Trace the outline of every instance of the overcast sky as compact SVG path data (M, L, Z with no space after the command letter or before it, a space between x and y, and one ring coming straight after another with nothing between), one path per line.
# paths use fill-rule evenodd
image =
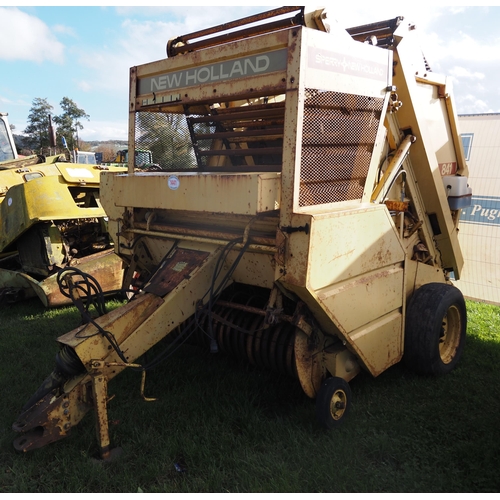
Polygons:
M268 10L275 6L263 3L239 7L206 5L202 7L183 2L184 6L132 7L114 7L108 2L108 6L79 7L43 6L32 3L10 6L0 3L0 111L8 113L10 122L15 125L15 133L22 133L34 98L46 98L53 107L55 116L60 113L59 103L64 96L70 98L91 117L85 122L79 137L84 140L127 139L129 67L166 57L165 49L167 41L172 37ZM473 7L414 1L410 2L330 3L329 17L345 28L402 16L409 22L416 24L423 51L433 71L452 77L458 114L467 114L500 112L500 6Z

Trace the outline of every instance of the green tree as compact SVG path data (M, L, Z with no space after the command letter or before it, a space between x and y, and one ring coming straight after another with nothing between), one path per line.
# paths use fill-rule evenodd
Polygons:
M83 109L79 108L75 102L67 97L64 97L60 103L63 113L59 116L54 117L54 121L57 125L57 133L58 137L65 137L69 149L71 150L79 147L78 131L84 128L81 122L82 119L90 120L90 117Z
M30 148L37 149L42 153L44 148L50 147L49 132L49 116L53 109L46 98L35 98L32 103L27 120L28 124L24 132L28 137L28 143Z
M152 153L153 163L158 164L165 170L181 169L192 168L196 168L196 161L193 150L191 139L184 115L143 112L137 114L136 145L136 149L149 149Z

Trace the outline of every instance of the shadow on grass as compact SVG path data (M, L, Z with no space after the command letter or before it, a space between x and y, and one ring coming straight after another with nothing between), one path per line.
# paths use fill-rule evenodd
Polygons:
M140 374L127 370L110 382L109 393L116 396L109 404L112 443L124 449L119 462L99 465L89 459L97 454L94 417L90 412L68 438L25 455L15 453L11 444L15 435L10 429L19 409L52 369L57 345L55 338L79 325L79 315L73 308L51 313L35 307L15 306L7 316L14 322L0 324L1 387L5 406L0 415L0 492L138 492L237 492L496 492L500 487L496 464L500 463L500 433L498 425L500 406L500 343L496 316L482 325L473 315L463 357L456 369L447 376L436 378L416 376L399 363L374 379L364 372L352 381L353 411L343 427L333 432L323 431L316 422L313 401L305 396L296 380L251 366L220 354L212 355L198 347L186 345L147 376L146 395L159 398L154 402L143 402L139 396Z

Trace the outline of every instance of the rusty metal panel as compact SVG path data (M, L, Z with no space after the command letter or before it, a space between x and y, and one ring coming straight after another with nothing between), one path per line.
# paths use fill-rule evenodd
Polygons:
M45 307L56 307L71 304L73 300L61 293L57 279L57 272L40 281L23 272L2 269L0 273L0 288L10 288L17 289L24 299L38 296ZM82 272L92 275L97 281L104 292L120 290L122 286L124 271L124 263L111 249L99 253L75 260L74 265Z
M382 205L343 211L328 216L312 218L310 248L314 250L314 259L309 259L308 286L314 301L318 303L372 375L377 375L399 360L402 354L404 279L404 267L405 253L386 207Z
M96 324L105 329L113 334L117 343L120 344L134 331L150 317L163 303L163 299L152 294L144 294L129 302L123 306L110 312L106 315L100 317L95 320ZM109 343L99 333L98 329L91 322L83 327L81 326L61 336L57 339L60 344L64 344L73 348L84 365L93 359L102 359L110 354Z
M72 427L78 424L91 407L86 397L87 388L84 383L85 377L83 382L72 390L57 397L51 392L46 395L34 405L21 414L13 425L13 429L18 432L27 432L14 440L14 449L24 452L40 448L65 437L70 433Z
M304 333L297 329L294 343L295 359L297 376L304 392L308 397L313 398L315 397L320 387L325 375L325 368L322 364L319 354L320 349L318 343L312 342Z
M168 90L177 91L207 83L213 85L223 81L227 82L286 70L287 62L287 48L277 49L256 54L246 54L222 61L210 62L174 71L165 70L165 73L146 76L138 79L137 95L141 96ZM154 96L152 103L166 102Z
M171 291L185 279L189 279L192 271L196 268L200 266L210 253L206 252L177 248L170 252L160 265L158 270L144 288L145 291L163 297Z
M252 81L252 90L257 92L265 88L269 89L283 86L282 80L286 73L286 53L279 52L287 46L288 33L283 30L276 32L241 40L211 48L198 52L184 54L180 57L169 58L142 65L137 67L137 80L140 84L140 90L133 101L134 109L138 110L145 104L176 105L176 101L184 103L214 101L214 87L218 89L216 95L229 95L239 92L249 93L249 82ZM277 56L278 65L274 68L271 64L271 58ZM181 91L188 86L189 92ZM231 60L230 67L224 64ZM251 55L253 59L245 61ZM153 74L156 80L152 81Z
M103 291L109 291L120 290L122 286L125 265L121 259L115 254L113 249L105 251L76 260L72 265L77 268L83 273L87 273L93 276L97 280ZM35 291L44 304L48 307L57 307L62 305L71 303L71 299L63 295L60 291L57 281L57 275L54 274L48 278L38 283L30 282Z
M426 264L407 258L405 264L405 296L407 300L409 299L415 290L416 290L426 283L437 282L445 283L446 280L441 268L431 265Z

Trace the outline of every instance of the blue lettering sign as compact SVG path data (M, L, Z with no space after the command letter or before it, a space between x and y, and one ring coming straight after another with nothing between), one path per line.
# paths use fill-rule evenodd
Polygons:
M483 225L500 225L500 197L486 196L472 196L471 206L461 210L460 222L473 223Z

